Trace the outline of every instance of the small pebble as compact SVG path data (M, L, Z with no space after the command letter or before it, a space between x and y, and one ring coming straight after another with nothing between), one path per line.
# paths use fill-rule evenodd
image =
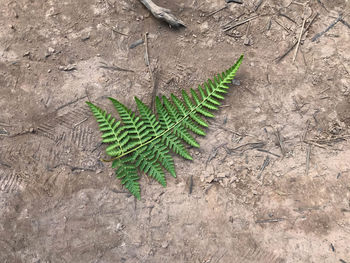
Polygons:
M167 241L162 242L162 246L161 244L162 248L164 248L164 249L168 247L168 245L169 245Z
M64 67L65 66L59 66L59 70L64 71L72 71L77 69L75 65L74 64L70 64Z
M240 81L239 80L233 79L232 82L232 84L236 86L240 86Z

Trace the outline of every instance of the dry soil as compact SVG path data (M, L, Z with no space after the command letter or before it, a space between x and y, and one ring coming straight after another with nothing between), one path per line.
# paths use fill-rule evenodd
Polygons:
M0 262L163 262L229 263L237 262L350 262L350 2L346 0L329 1L323 0L300 1L282 0L244 1L242 5L232 3L226 8L212 15L208 15L226 5L224 0L154 1L160 5L168 8L186 24L186 28L175 29L156 19L136 0L81 0L69 1L47 0L1 0L0 11ZM188 148L195 161L186 161L175 156L177 179L167 175L167 189L145 176L141 178L142 200L138 201L120 186L109 163L99 161L105 156L97 124L84 102L89 100L115 113L107 98L111 95L135 110L133 98L137 96L150 106L155 86L157 95L181 94L182 89L188 90L231 66L242 53L246 56L225 101L210 124L206 137L198 137L201 148ZM280 61L275 61L299 38L305 18L305 30L316 12L317 17L301 38L297 56L293 62L294 49ZM130 49L131 44L145 37L148 31L148 50L152 76L145 62L145 43ZM258 15L258 17L227 32L223 32L223 25L233 23ZM335 26L315 40L311 40L335 21Z

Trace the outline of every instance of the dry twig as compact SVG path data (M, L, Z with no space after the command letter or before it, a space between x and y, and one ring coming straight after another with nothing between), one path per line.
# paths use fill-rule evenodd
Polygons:
M223 7L210 13L206 16L207 18L223 10L227 8L228 6L227 5Z
M262 4L263 2L263 0L258 0L257 4L256 5L254 4L255 5L254 12L256 12Z
M288 55L293 48L297 45L297 41L295 41L286 51L285 53L275 59L278 64L282 59ZM310 27L314 22L316 18L317 18L319 14L317 12L314 17L311 19L310 23L306 26L304 32L303 30L302 36L308 31Z
M110 66L103 62L101 62L102 65L98 67L101 68L109 70L117 71L132 72L134 73L134 71L129 69L125 69L117 66Z
M226 0L227 3L233 3L242 4L244 3L240 0Z
M295 60L297 55L301 40L303 33L304 28L306 20L305 11L306 6L305 5L303 15L304 17L300 33L296 46L295 53L294 52L293 63Z
M206 167L207 165L210 161L216 157L218 150L222 147L226 146L227 144L228 143L223 143L213 148L206 162Z
M269 155L268 157L267 155L264 161L260 171L257 177L257 179L260 179L261 176L266 167L269 165L270 161Z
M256 220L255 223L260 223L258 224L267 223L273 223L283 221L287 219L283 218L272 218L270 219L264 219Z
M259 17L260 17L260 15L256 15L256 16L251 17L244 20L238 22L231 26L228 26L223 29L224 32L226 32L236 27L246 23Z
M285 156L286 152L282 138L279 130L277 130L276 133L275 133L280 147L283 158Z
M191 194L193 190L193 176L191 175L189 179L189 194Z
M311 149L311 145L309 143L308 145L306 155L306 166L305 175L307 176L309 172L310 158Z
M342 23L350 29L350 24L347 22L342 18L340 21Z
M335 26L338 22L342 20L342 16L340 13L336 20L329 25L325 30L321 32L316 34L312 39L311 41L314 42L317 40L323 35Z
M259 149L255 149L258 151L267 153L279 158L282 157L280 155L273 153L267 150L258 148Z
M145 35L145 55L145 60L146 64L148 67L151 79L153 89L152 94L151 108L154 110L154 107L155 103L154 103L157 90L157 85L156 85L152 69L151 68L149 57L148 46L148 32L146 32Z
M155 17L168 23L169 25L177 28L183 26L185 27L184 23L179 19L174 16L169 9L164 8L157 5L150 0L140 0L140 1L153 15Z

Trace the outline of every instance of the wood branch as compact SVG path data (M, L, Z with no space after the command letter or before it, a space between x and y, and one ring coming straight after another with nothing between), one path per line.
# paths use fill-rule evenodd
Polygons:
M179 27L183 26L185 27L184 23L179 19L174 16L169 9L164 8L159 6L152 2L152 0L140 0L140 1L153 15L155 17L166 22L171 26L175 27Z

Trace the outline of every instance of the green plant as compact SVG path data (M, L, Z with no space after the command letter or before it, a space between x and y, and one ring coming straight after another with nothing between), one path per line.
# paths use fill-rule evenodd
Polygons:
M204 137L205 133L201 127L209 127L203 117L214 117L210 110L217 110L220 104L219 100L224 99L223 94L227 93L228 84L232 81L243 59L243 54L232 67L203 84L198 86L199 95L195 90L191 89L191 97L182 89L182 100L171 93L171 101L163 95L162 100L156 96L155 102L158 118L142 101L135 97L136 102L140 115L138 116L124 105L115 99L109 98L120 115L121 121L118 121L105 111L90 102L86 102L96 118L102 133L102 142L110 145L106 149L106 154L112 157L112 167L116 169L116 174L123 184L136 198L140 199L140 191L138 169L156 179L161 185L166 186L165 174L163 168L167 170L172 176L176 177L174 162L169 149L186 159L193 160L182 141L193 147L200 147L189 131Z

